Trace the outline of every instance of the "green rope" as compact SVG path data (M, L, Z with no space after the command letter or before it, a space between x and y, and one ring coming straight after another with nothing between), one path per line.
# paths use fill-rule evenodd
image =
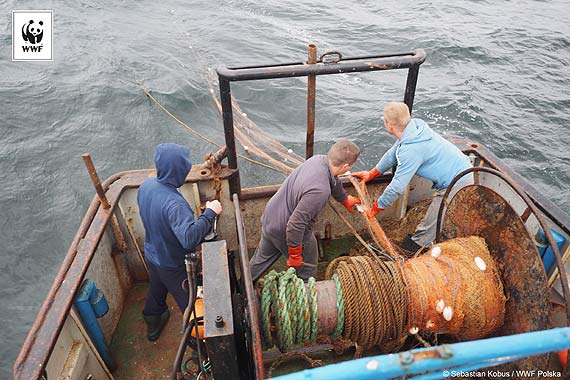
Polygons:
M344 303L341 285L340 279L336 273L332 275L332 279L335 281L335 285L337 298L337 326L334 332L331 336L333 338L338 338L343 331L344 325Z
M315 278L311 277L308 281L308 285L310 297L310 314L311 314L310 318L311 322L309 338L310 341L315 341L317 336L318 328L318 304L317 297L316 282Z
M272 271L264 277L262 286L261 299L261 326L262 346L264 350L271 348L274 344L283 352L289 351L293 346L309 341L316 341L318 326L318 311L316 282L314 278L310 278L308 282L308 290L302 279L297 278L295 268L290 268L286 271L279 273ZM274 335L271 330L272 322L272 316L277 331Z
M279 281L279 288L277 314L278 327L277 332L277 345L281 351L289 351L294 343L294 338L292 326L296 324L296 313L291 314L290 300L291 302L290 281L295 274L295 268L289 268L286 272L282 272Z
M297 278L295 283L297 298L295 301L299 318L299 324L297 328L297 338L296 343L298 344L303 343L309 340L310 336L310 324L311 326L309 303L306 286L303 280L299 278Z
M278 275L276 271L272 270L264 277L263 290L262 288L261 301L262 337L262 349L266 350L274 346L273 340L271 334L271 328L270 317L272 302L272 293L277 292L277 281Z

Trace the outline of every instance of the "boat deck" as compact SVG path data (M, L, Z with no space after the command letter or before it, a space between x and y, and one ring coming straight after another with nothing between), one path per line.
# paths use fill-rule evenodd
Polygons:
M137 283L131 289L126 300L121 318L112 340L110 347L118 367L113 373L115 380L169 380L171 375L172 367L182 335L182 316L173 298L169 294L167 302L170 307L171 316L160 337L156 342L149 342L146 337L146 326L142 317L142 313L145 297L148 287L148 283Z

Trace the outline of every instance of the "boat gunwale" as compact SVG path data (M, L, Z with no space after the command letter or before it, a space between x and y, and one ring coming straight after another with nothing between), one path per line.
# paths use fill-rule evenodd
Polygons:
M109 221L114 212L120 198L126 190L139 187L144 180L156 171L152 169L121 171L112 175L104 181L102 185L111 205L109 209L101 208L99 198L95 195L80 225L49 292L44 301L20 351L13 366L13 380L39 379L49 359L73 302L73 298L85 276ZM515 172L483 145L462 139L451 139L465 154L474 153L482 159L490 166L508 175L518 184L545 215L568 235L570 235L570 216L563 211L538 191L524 178ZM241 199L253 199L274 193L280 185L272 185L243 189ZM227 169L225 179L235 175L239 169ZM391 175L373 180L379 183L387 182L391 179ZM76 281L65 281L68 275L75 272ZM186 183L209 179L196 179L188 177ZM83 262L78 261L78 256L82 256Z

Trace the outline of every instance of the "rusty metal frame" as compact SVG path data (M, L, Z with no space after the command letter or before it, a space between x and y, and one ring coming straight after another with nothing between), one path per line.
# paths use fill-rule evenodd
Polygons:
M155 170L135 170L121 172L113 175L103 182L102 187L111 206L108 210L101 206L99 196L95 195L84 217L48 294L13 366L13 379L24 380L39 379L53 350L73 302L73 297L82 282L107 227L111 221L116 207L121 196L127 189L138 188L147 177L155 174ZM234 175L236 171L223 167L220 178L227 179ZM210 176L205 176L202 180L210 180Z
M237 194L233 194L233 198L236 220L236 227L238 236L240 256L241 280L245 289L247 306L246 315L250 325L250 334L249 334L251 354L254 366L256 379L265 379L264 371L260 332L259 331L259 319L257 311L259 309L258 300L256 296L251 278L251 274L249 266L249 258L247 248L246 236L239 202L239 198Z
M511 178L506 174L494 169L486 167L472 167L461 172L452 180L445 193L439 209L436 225L436 241L439 242L441 238L441 230L443 222L443 213L446 206L448 197L456 183L465 176L474 172L475 182L478 186L477 173L484 172L498 177L511 187L524 202L534 215L545 234L549 244L554 254L560 275L562 289L566 305L566 325L570 324L570 292L568 282L563 280L567 278L565 268L560 253L548 226L540 213L538 208L529 197L525 191Z
M320 60L313 64L302 62L285 63L273 65L254 66L230 68L222 66L217 69L220 91L220 101L222 108L222 114L225 140L228 151L228 166L232 169L238 169L236 145L235 141L231 91L230 82L271 79L298 77L306 76L313 79L320 75L325 75L373 71L382 71L398 69L408 69L407 78L403 101L407 104L411 114L420 66L426 59L426 53L422 48L411 51L390 53L380 55L343 58L337 61L330 63ZM230 192L240 195L241 189L239 174L230 179ZM307 136L315 132L308 127ZM307 146L312 145L312 141L306 141Z

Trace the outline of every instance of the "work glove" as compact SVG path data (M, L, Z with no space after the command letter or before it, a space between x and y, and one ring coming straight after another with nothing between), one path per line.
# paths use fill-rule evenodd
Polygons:
M288 251L289 257L287 261L287 266L290 267L298 268L302 266L303 265L302 252L302 245L300 245L296 247L288 247Z
M358 204L361 204L361 200L359 198L349 195L348 195L346 200L342 202L342 204L351 214L354 212L353 207L354 206Z
M378 205L378 201L376 200L373 204L371 208L366 212L366 216L370 219L375 218L378 213L384 210L384 208L380 208Z
M350 174L354 177L360 178L362 180L361 183L362 185L371 180L382 175L382 172L381 174L375 166L372 170L368 171L363 171L357 172Z

